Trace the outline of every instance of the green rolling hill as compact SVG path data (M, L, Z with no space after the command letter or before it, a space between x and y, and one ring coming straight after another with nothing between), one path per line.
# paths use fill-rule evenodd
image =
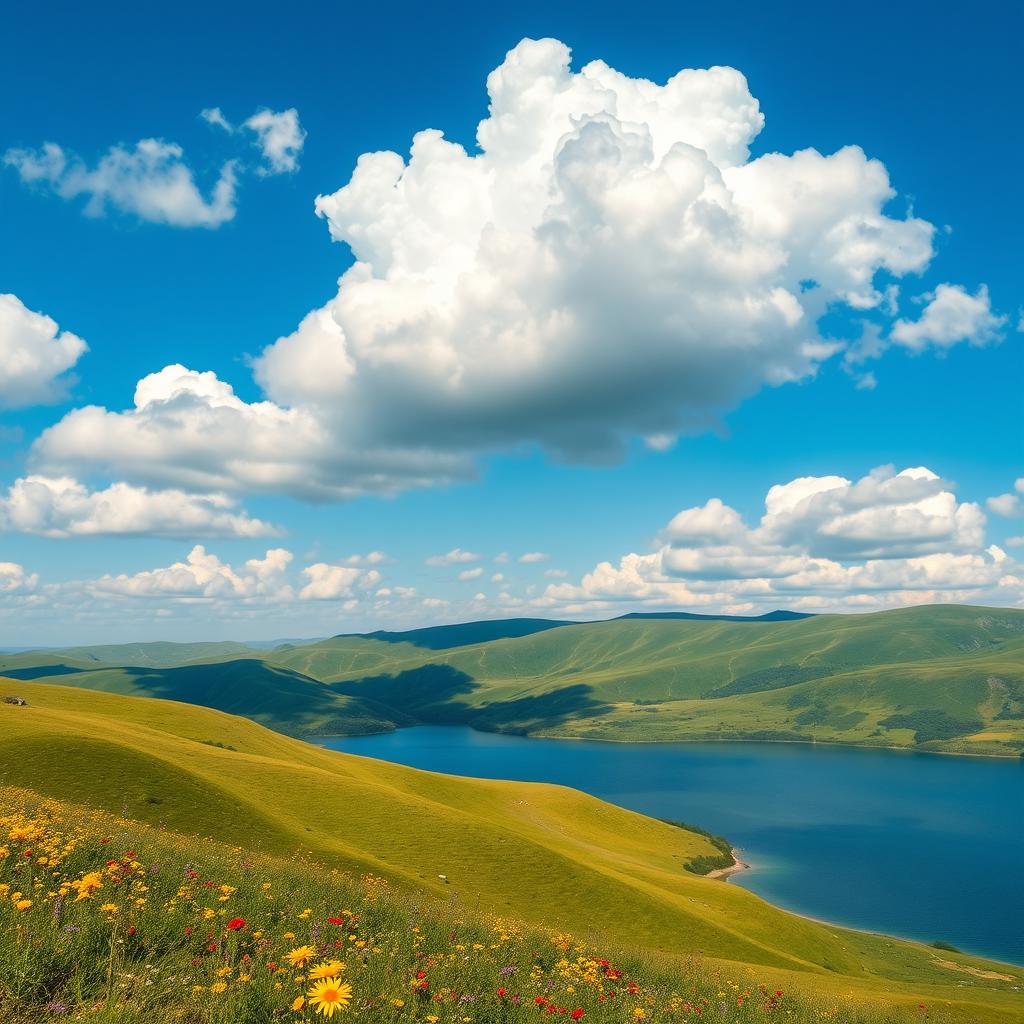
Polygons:
M892 1007L914 1007L921 998L943 1007L943 1020L994 1023L1021 1012L1022 971L909 942L829 926L778 910L744 889L684 872L684 861L715 852L706 838L561 787L453 778L325 750L262 728L247 720L193 705L107 694L53 684L19 681L27 707L0 704L0 767L4 784L95 807L175 833L209 837L252 852L288 856L299 852L347 872L380 874L399 891L442 900L459 899L466 908L511 916L531 926L586 932L607 947L669 960L699 953L707 970L755 970L779 986L820 997L865 1000Z
M45 680L111 692L166 697L233 712L291 734L352 734L422 723L450 723L521 734L623 741L770 740L837 742L1014 756L1024 751L1024 611L963 606L930 606L868 614L746 620L639 616L589 623L514 620L398 633L344 636L262 652L233 645L133 645L127 648L84 648L0 656L0 671L14 678Z

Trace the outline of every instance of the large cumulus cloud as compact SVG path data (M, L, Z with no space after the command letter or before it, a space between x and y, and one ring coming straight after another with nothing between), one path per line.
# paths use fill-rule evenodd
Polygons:
M253 370L267 400L248 404L212 375L173 365L141 382L134 409L80 409L44 434L35 447L36 466L51 471L97 462L151 483L211 490L274 490L323 500L469 478L480 452L533 444L564 460L615 460L634 436L661 450L679 433L703 430L757 390L807 378L842 345L823 337L817 323L826 310L844 309L891 327L896 315L894 278L924 270L932 256L933 226L919 218L887 212L895 194L884 165L853 145L826 156L811 149L750 159L748 148L765 121L744 77L735 69L684 70L663 85L628 77L598 60L573 72L567 46L548 38L522 41L488 78L489 115L480 123L473 152L432 129L416 134L407 159L395 152L364 153L347 184L315 203L333 238L349 246L356 260L342 276L336 296L255 358ZM954 337L927 325L915 332L914 348Z

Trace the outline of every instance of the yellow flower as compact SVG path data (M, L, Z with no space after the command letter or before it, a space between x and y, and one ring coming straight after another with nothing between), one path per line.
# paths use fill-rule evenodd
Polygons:
M228 986L226 983L221 981L215 983L210 986L210 992L216 994L220 994L227 990Z
M324 979L336 978L345 969L345 965L341 961L333 960L326 963L319 964L308 972L309 980L314 981Z
M316 949L308 945L303 945L294 949L285 955L284 959L290 963L293 967L302 967L317 955Z
M339 982L335 979L324 979L316 982L306 993L310 1005L318 1013L330 1018L337 1010L346 1008L351 1000L353 990L351 984Z
M640 1007L636 1007L633 1011L633 1015L634 1019L638 1020L642 1020L646 1019L647 1015L646 1011Z
M14 904L17 911L24 911L28 909L33 905L33 901L30 899L19 899Z
M295 1012L301 1012L305 1005L305 1001L304 997L300 995L294 999L291 1005L291 1009Z
M401 1008L405 1005L405 1001L399 998L395 998L391 1000L391 1005L397 1008Z
M119 908L116 904L110 903L105 903L99 908L101 912L113 914L117 913Z
M77 880L71 883L71 887L77 890L76 902L90 899L95 891L103 887L102 874L98 871L94 871L85 874L81 880Z
M438 1024L440 1018L437 1016L432 1014L428 1015L424 1018L427 1024Z

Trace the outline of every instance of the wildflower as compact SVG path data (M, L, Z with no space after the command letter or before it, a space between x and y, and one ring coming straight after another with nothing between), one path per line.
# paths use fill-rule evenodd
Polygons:
M306 995L310 1006L314 1008L315 1012L331 1018L337 1010L346 1008L351 1000L353 990L350 984L337 981L337 979L323 979L318 981L307 991Z
M635 1020L643 1020L647 1018L647 1012L641 1007L636 1007L633 1011L633 1016Z
M240 917L234 917L226 925L227 930L236 931L243 929L246 923L245 919Z
M20 911L24 911L30 908L33 904L32 899L24 899L15 900L14 905L16 910Z
M305 964L316 956L316 950L312 947L305 944L294 949L285 955L285 959L294 967L300 968L305 966Z
M296 1013L302 1011L305 1005L305 998L300 995L294 999L291 1005L291 1009Z
M334 978L341 974L345 966L341 961L333 960L328 962L320 964L313 968L308 972L308 976L311 981Z
M111 914L116 914L119 908L116 904L112 903L105 903L99 907L101 912Z
M584 1010L581 1008L575 1008L570 1015L573 1020L581 1020L584 1016Z
M220 994L227 990L228 986L224 981L220 981L210 985L210 992L216 994Z

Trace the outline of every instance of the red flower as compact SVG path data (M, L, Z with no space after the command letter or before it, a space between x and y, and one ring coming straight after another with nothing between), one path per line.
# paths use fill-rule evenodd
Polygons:
M129 937L136 935L136 930L135 926L128 926L127 933Z
M245 927L246 923L245 919L240 917L234 917L226 925L227 930L236 931L243 929Z
M501 987L496 990L496 993L499 998L504 998L507 994L507 988Z
M186 926L185 931L185 935L187 936L191 936L193 932L193 928L190 926Z
M416 977L418 979L423 979L427 977L426 972L421 970L417 972Z
M583 1018L584 1012L583 1008L577 1008L572 1011L571 1016L572 1020L579 1020Z
M536 996L534 999L535 1004L539 1006L545 1005L547 1001L545 997L541 996Z
M344 922L343 918L339 917L327 917L327 923L337 926L343 924Z

